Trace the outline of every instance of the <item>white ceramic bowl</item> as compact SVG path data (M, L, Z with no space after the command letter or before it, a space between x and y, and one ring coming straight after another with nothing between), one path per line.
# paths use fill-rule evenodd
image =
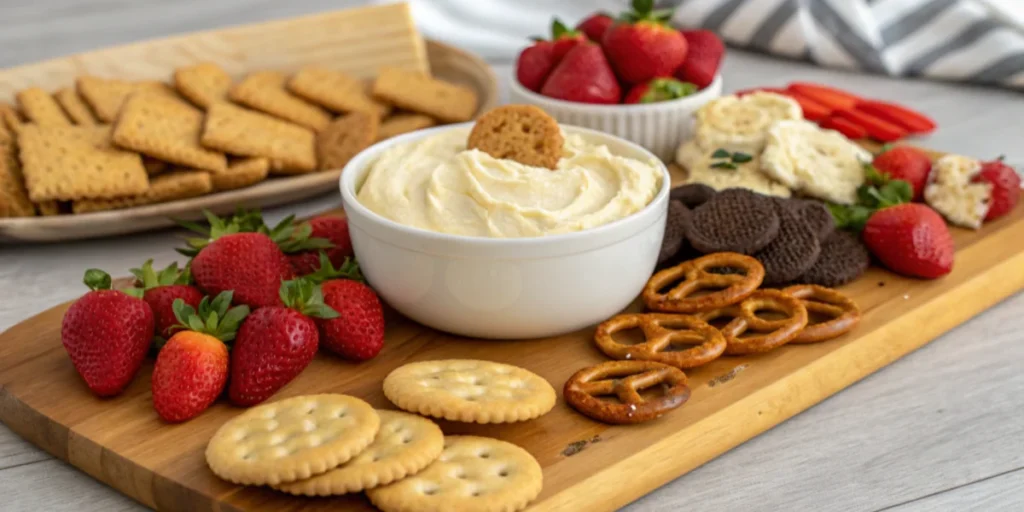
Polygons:
M722 78L720 74L704 89L690 96L669 101L645 104L617 105L603 105L572 102L552 98L538 94L522 86L513 74L509 82L511 103L535 105L543 109L562 124L579 126L610 133L643 146L665 161L672 161L675 150L680 143L693 137L692 117L695 111L711 100L720 96L722 91Z
M506 239L449 235L401 225L372 212L357 201L357 193L373 163L387 148L472 124L466 123L423 130L388 139L361 152L345 166L339 182L355 254L366 278L383 299L402 314L429 327L464 336L495 339L518 339L554 336L596 324L620 312L636 298L655 268L666 222L670 177L664 165L659 162L663 182L653 201L642 210L618 221L580 232L539 237ZM567 133L577 133L594 142L607 145L614 154L646 160L655 158L649 151L627 141L600 132L572 126L562 126Z

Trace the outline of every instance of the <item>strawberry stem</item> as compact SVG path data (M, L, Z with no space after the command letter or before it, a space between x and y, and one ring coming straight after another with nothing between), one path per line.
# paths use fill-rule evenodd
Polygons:
M86 270L83 279L83 283L91 290L111 290L112 280L109 274L102 270L93 268Z

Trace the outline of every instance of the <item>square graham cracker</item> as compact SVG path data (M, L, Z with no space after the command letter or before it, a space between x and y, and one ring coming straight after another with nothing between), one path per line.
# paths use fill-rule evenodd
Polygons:
M285 87L287 79L285 74L274 71L261 71L250 74L229 90L228 96L231 100L254 109L306 127L315 130L323 129L332 119L331 115L321 108L287 91Z
M435 79L419 71L413 71L389 67L381 70L373 85L372 92L375 98L382 100L404 109L428 115L445 122L462 122L470 120L477 110L478 99L475 91L467 87Z
M218 65L208 62L204 62L195 65L176 69L173 76L174 86L180 94L197 106L205 110L213 103L225 100L232 83L231 77Z
M291 92L312 102L338 113L365 112L381 117L387 115L391 110L390 106L374 99L368 94L367 85L364 81L341 72L318 67L307 67L302 69L289 80L287 86Z
M111 123L115 121L122 105L127 98L134 93L146 91L176 97L175 92L168 85L158 81L128 81L116 79L108 79L85 75L78 78L76 82L78 92L92 108L96 115L102 122Z
M55 99L74 124L81 126L92 126L98 124L98 121L87 104L74 88L69 87L58 90L54 95Z
M19 91L16 95L20 108L29 121L40 126L70 126L72 123L55 99L48 93L37 86Z
M208 172L196 170L177 170L168 172L152 178L149 188L143 193L133 196L105 199L85 199L72 202L72 212L77 214L127 208L190 198L206 194L213 190L211 176Z
M143 92L132 94L124 104L113 131L112 138L116 144L159 160L187 167L215 172L223 172L227 166L225 155L200 146L200 140L205 114L185 101L158 94Z
M53 200L73 200L87 198L109 198L141 194L149 188L148 178L139 154L96 145L87 132L78 137L67 135L73 128L50 129L33 125L25 125L19 135L18 142L26 188L30 199L36 203Z
M273 169L287 173L299 173L315 171L317 166L315 135L312 130L268 115L225 102L212 104L208 110L201 141L203 146L225 152L232 155L252 157L265 157L271 160Z
M0 217L19 217L32 216L36 213L34 206L28 198L17 154L16 142L12 139L0 140Z

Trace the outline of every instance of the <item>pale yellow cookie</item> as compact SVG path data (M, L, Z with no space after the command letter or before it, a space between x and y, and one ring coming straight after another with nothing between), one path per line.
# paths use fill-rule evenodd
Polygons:
M309 479L273 486L274 488L294 495L327 496L356 492L388 484L420 471L439 457L444 447L444 435L440 428L429 419L403 412L384 410L377 410L381 423L376 437L371 445L353 459L342 465Z
M541 416L552 409L556 399L554 389L546 380L527 370L511 365L479 360L438 360L410 363L394 370L384 379L383 388L386 397L403 410L455 421L482 423L504 423L528 420Z
M367 494L371 502L384 512L515 512L524 508L540 494L543 484L542 470L536 459L525 450L511 443L490 438L471 436L446 436L444 449L438 460L419 473L389 485L368 490Z
M222 425L207 445L206 460L212 471L218 476L233 483L255 485L267 484L272 485L304 479L330 470L346 462L362 451L373 441L380 424L379 416L369 404L354 397L338 394L321 394L295 397L254 407Z

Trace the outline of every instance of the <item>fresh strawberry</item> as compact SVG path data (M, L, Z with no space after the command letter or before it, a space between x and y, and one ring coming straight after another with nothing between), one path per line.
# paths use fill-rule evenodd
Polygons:
M923 114L908 108L896 104L877 101L866 100L857 103L856 109L883 119L889 122L900 126L912 134L923 134L933 132L937 124L931 119Z
M518 57L516 67L516 74L518 82L528 89L536 92L540 91L556 63L554 57L554 42L542 40L523 50Z
M942 217L928 206L918 203L906 203L882 209L871 215L864 227L862 234L863 240L874 256L886 267L893 271L904 275L929 279L935 279L951 272L954 261L954 242Z
M722 59L725 52L725 46L719 37L712 31L702 29L681 32L687 42L687 48L685 61L675 72L675 77L683 81L695 84L699 89L703 89L710 85L718 71Z
M328 239L310 237L312 226L305 222L296 224L292 215L271 228L248 217L238 220L237 216L226 222L207 212L211 227L205 238L193 238L188 240L188 248L177 251L191 257L191 270L198 287L209 295L216 295L223 291L233 290L235 303L248 305L253 308L282 304L278 292L282 281L294 278L294 270L285 253L334 247ZM202 228L190 223L183 223L187 227L202 232Z
M324 215L309 220L310 232L304 235L305 228L300 228L299 237L305 236L306 242L298 245L298 252L289 252L288 257L297 276L302 276L316 271L319 265L319 254L321 250L327 254L331 262L335 265L340 265L349 257L353 256L353 252L347 219L343 217L330 215ZM327 240L327 244L320 243L320 240Z
M285 305L260 308L252 312L241 325L234 343L231 356L231 377L227 395L233 403L242 406L251 406L262 402L274 394L301 373L313 359L318 349L319 337L317 326L313 319L329 319L338 317L338 312L325 305L320 288L311 281L303 278L281 283L280 292Z
M554 64L558 64L571 49L581 42L586 42L587 38L584 33L569 28L557 18L553 18L551 29L552 35Z
M697 86L688 82L682 82L673 78L657 78L645 83L636 85L628 92L623 102L627 104L646 103L660 102L684 97L692 94L697 91Z
M534 44L521 52L516 65L517 80L525 87L536 92L540 92L547 78L555 67L571 49L581 42L588 40L583 33L569 28L555 17L551 27L552 37L550 41L535 37Z
M290 279L295 275L292 266L278 245L268 235L261 233L236 233L216 239L198 253L192 261L192 272L199 287L208 294L214 295L231 290L235 291L234 299L237 304L244 304L254 308L280 305L281 301L278 292L282 281Z
M583 32L589 40L599 43L603 40L603 37L608 28L614 23L614 19L606 13L598 12L589 16L583 20L576 26L576 30Z
M858 97L850 93L835 88L813 83L801 82L794 82L788 86L788 90L794 93L811 99L826 106L832 110L852 110L862 100Z
M683 34L666 24L672 15L672 10L653 10L653 0L632 0L632 10L623 14L621 20L609 27L602 40L602 45L619 78L630 84L642 83L658 77L669 77L686 61L688 50L688 43Z
M600 46L594 43L586 42L577 45L567 54L549 76L541 91L543 95L568 101L599 104L618 104L622 93L618 82Z
M113 396L122 392L136 375L150 347L154 331L154 316L150 306L140 298L141 291L136 289L121 291L111 289L111 277L99 269L90 269L85 272L84 282L91 290L72 304L63 317L61 335L62 343L69 356L74 367L94 394L101 397Z
M912 201L921 201L926 183L932 168L931 160L927 154L917 148L901 145L886 150L874 157L873 164L877 169L892 178L909 182L913 191Z
M143 298L154 312L156 335L163 340L169 339L172 334L170 328L179 322L173 309L173 304L176 299L182 299L184 303L194 308L198 306L203 297L203 293L197 288L191 285L191 272L187 266L183 271L179 271L176 261L157 274L152 267L152 260L147 260L139 269L131 269L132 274L137 278L137 283L144 291Z
M991 199L985 221L990 221L1005 215L1014 209L1021 194L1021 178L1013 168L1004 163L1002 157L995 160L983 163L980 173L975 177L975 181L985 181L992 185Z
M339 268L335 268L327 261L322 261L320 270L309 278L320 283L325 303L338 312L340 316L334 319L318 319L317 323L321 334L321 346L345 358L360 361L369 359L377 355L383 347L385 326L382 307L379 299L372 289L363 283L363 278L355 261L348 261Z
M204 297L195 308L180 299L173 301L173 308L178 324L174 326L175 332L159 352L152 375L151 386L154 407L160 417L169 422L183 422L196 416L208 408L222 393L228 378L229 354L225 343L234 339L239 326L249 313L248 306L230 307L232 300L232 291L221 292L212 302L208 297Z

